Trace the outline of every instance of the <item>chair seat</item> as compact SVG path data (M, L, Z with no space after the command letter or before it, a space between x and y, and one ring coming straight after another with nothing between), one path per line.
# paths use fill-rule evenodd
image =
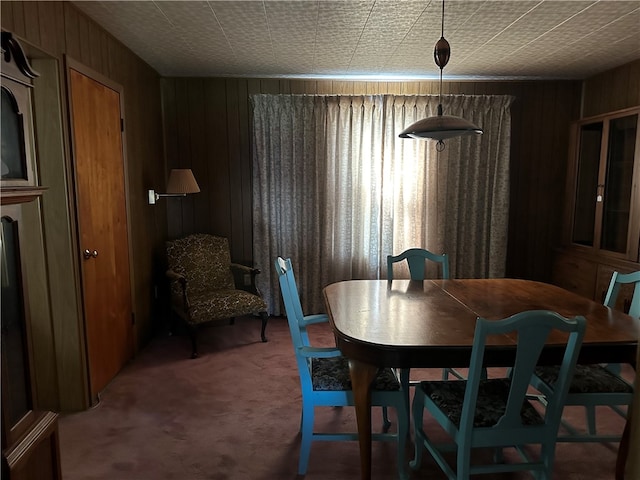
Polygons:
M570 394L585 393L633 393L633 388L626 382L616 375L600 365L576 365L573 379L568 390ZM558 380L559 366L544 366L535 368L535 375L552 388Z
M312 379L313 389L317 391L333 391L352 390L348 361L344 356L339 357L321 358L312 358ZM385 368L380 371L374 380L372 387L373 390L388 391L396 391L400 389L400 384L391 369Z
M262 298L258 296L243 290L231 289L220 289L211 291L203 294L190 297L190 323L197 324L207 322L214 319L229 318L258 312L266 311L267 307L265 302Z
M511 380L504 378L494 378L480 381L474 421L474 427L493 427L505 413ZM452 423L459 427L467 381L462 379L453 381L424 381L419 384L426 395L439 407ZM540 414L529 402L525 401L522 406L521 417L524 425L542 425L544 421Z

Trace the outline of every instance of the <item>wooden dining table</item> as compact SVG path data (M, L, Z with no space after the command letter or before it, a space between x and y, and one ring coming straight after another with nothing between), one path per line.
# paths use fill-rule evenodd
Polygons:
M362 479L371 479L371 422L370 385L380 367L421 368L468 367L477 317L498 320L526 310L552 310L566 317L581 315L587 318L587 327L580 352L579 363L628 363L635 367L640 321L618 311L553 285L520 279L458 279L417 281L405 280L349 280L328 285L323 291L326 306L337 346L349 360L358 429ZM485 355L485 367L509 366L515 354L515 339L509 334L490 338ZM556 364L561 362L563 336L550 337L540 357L540 364ZM620 443L618 467L624 468L628 443Z

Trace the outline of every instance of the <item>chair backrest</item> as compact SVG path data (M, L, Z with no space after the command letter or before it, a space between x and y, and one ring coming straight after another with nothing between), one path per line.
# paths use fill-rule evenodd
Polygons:
M425 280L425 260L429 260L435 262L440 263L442 267L442 279L449 279L449 263L447 254L435 254L425 249L419 248L411 248L396 256L390 255L387 256L387 280L393 280L393 263L404 261L406 258L409 269L411 280Z
M303 314L299 298L291 261L289 258L285 259L278 257L275 261L275 268L279 279L280 287L295 354L303 390L312 389L311 373L310 368L310 360L300 354L301 348L309 346L308 336L305 328L300 325L303 318Z
M549 429L545 434L556 436L569 386L571 380L586 326L585 317L565 318L557 313L545 310L532 310L519 313L505 319L496 321L478 318L475 333L468 378L461 417L460 430L470 435L472 429L480 382L483 376L483 359L488 335L517 335L516 343L517 351L513 367L510 375L511 381L506 411L494 428L508 433L509 429L515 435L523 431L521 411L533 372L539 359L540 354L551 333L557 330L568 333L568 339L564 345L564 351L559 378L553 393L547 400L548 404L545 413L543 426L536 426L537 429ZM524 443L520 437L517 442Z
M233 275L230 267L231 263L229 247L227 238L204 234L193 234L183 238L166 242L166 249L168 268L184 276L187 280L188 295L196 295L218 289L234 289Z
M634 273L623 274L616 271L612 275L608 290L605 297L604 304L609 307L614 308L615 306L620 289L623 284L633 284L633 293L631 302L629 307L628 314L635 318L640 318L640 271L632 272Z
M288 289L289 294L290 307L296 319L303 320L304 315L301 304L291 260L290 258L284 259L282 257L278 257L275 262L276 266L276 270L279 276L280 282L285 281ZM284 291L283 293L283 300L285 300L285 309L287 308L286 301L284 298ZM289 316L289 312L287 309L287 316Z

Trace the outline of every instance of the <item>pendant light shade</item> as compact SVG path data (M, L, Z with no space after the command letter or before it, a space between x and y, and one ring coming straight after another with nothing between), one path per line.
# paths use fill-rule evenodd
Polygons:
M442 30L441 37L436 44L434 48L434 59L436 64L440 69L439 101L437 115L420 120L412 124L399 134L399 138L429 139L438 140L436 148L440 151L445 148L443 140L458 136L473 134L482 134L483 130L471 122L460 117L447 115L443 115L442 96L442 79L444 66L448 63L451 52L449 43L444 37L444 0L442 2L442 15L441 20Z
M403 138L426 139L431 139L440 141L454 137L471 134L482 134L483 130L467 120L460 117L439 114L415 122L400 133L399 137Z

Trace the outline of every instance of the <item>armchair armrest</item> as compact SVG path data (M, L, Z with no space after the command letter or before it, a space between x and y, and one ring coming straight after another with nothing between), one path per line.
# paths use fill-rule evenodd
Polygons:
M186 278L182 275L170 269L168 269L165 273L168 278L172 281L181 281L179 282L184 283L186 282Z
M252 267L236 263L231 263L230 265L233 271L235 269L244 274L245 273L253 274L253 275L261 273L259 269Z
M330 347L313 347L303 346L298 349L300 354L305 357L310 358L325 358L338 357L342 355L341 351L339 349Z
M262 272L259 269L236 263L231 263L230 266L233 275L235 287L238 289L244 290L254 294L259 295L259 293L255 283L255 277Z
M180 285L182 293L183 304L183 308L186 313L190 306L187 294L187 280L183 275L176 272L170 269L168 269L165 274L171 282L178 282Z

